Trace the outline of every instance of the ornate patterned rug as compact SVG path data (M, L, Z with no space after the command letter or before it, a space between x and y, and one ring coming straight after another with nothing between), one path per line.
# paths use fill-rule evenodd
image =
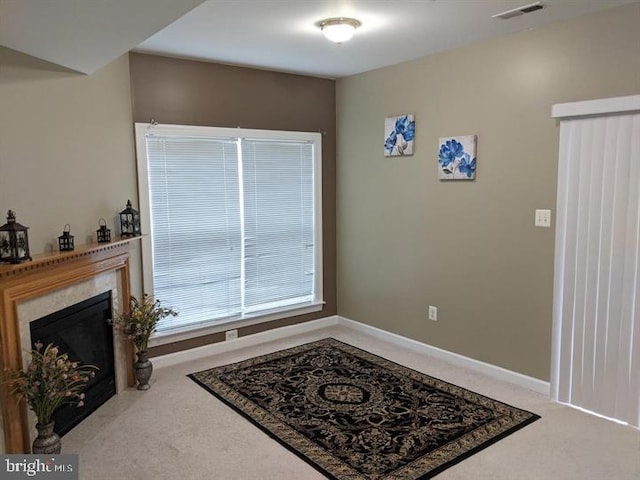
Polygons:
M255 424L273 438L331 479L348 480L405 480L428 479L484 448L538 419L537 415L505 404L397 364L332 338L328 338L233 364L193 373L189 377Z

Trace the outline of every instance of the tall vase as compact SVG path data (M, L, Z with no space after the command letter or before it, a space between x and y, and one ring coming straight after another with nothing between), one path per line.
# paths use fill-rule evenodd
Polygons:
M136 351L137 359L134 365L134 371L135 377L138 383L137 390L148 390L150 387L149 380L151 376L153 370L153 366L151 361L147 357L147 351Z
M61 451L61 440L57 433L54 432L54 421L44 424L36 423L36 427L38 434L34 440L32 446L32 454L59 454Z

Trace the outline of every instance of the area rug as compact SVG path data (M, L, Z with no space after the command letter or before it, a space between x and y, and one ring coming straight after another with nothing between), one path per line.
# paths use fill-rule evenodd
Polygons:
M332 338L322 340L231 364L193 373L189 377L244 416L269 435L331 479L346 480L407 480L428 479L539 418L534 414L511 406L400 365Z

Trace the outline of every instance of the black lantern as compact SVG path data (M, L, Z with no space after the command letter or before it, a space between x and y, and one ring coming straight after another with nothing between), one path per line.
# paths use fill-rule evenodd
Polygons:
M96 231L97 241L99 243L107 243L111 241L111 230L107 228L106 222L102 217L99 221L100 228Z
M74 236L70 234L70 225L66 224L63 231L62 235L58 237L59 245L59 249L62 253L62 251L74 251Z
M128 200L126 208L120 213L121 234L123 237L140 236L140 216L138 211L132 208L131 200Z
M28 234L28 228L16 222L15 212L9 210L7 214L7 223L0 227L0 262L17 264L31 259L29 251Z

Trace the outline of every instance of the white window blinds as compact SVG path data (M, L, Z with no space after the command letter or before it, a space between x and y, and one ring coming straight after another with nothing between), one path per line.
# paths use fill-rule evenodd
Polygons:
M552 380L553 398L640 427L640 129L640 113L562 119L560 129L560 144L556 246L556 270L554 304L554 356Z
M185 127L162 126L139 134L138 141L145 144L140 152L146 157L138 163L141 168L141 188L148 186L148 213L141 202L143 221L148 217L151 254L144 254L145 290L179 312L179 316L165 318L158 327L159 332L198 327L204 323L233 320L303 304L321 302L321 278L319 212L318 141L295 138L303 135L281 132L276 139L270 131L261 139L253 130L249 139L240 130L199 128L195 136ZM235 134L234 138L220 136L219 131Z
M153 259L153 283L154 295L180 312L180 316L166 318L161 325L163 329L237 314L241 309L241 244L240 201L238 191L238 150L236 142L201 138L147 137L148 171L150 194Z
M272 303L275 308L283 304L312 300L314 260L313 172L313 149L310 143L286 143L271 141L248 140L242 143L244 210L244 243L245 281L244 304L249 309Z

